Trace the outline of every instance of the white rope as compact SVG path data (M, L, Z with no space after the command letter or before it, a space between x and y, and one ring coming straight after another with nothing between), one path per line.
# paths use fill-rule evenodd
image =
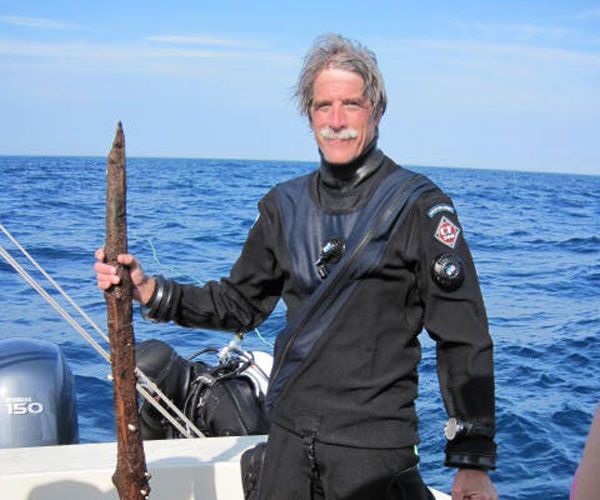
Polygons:
M186 426L186 428L191 430L195 437L188 431L183 429L177 420L165 410L163 406L158 403L154 397L150 396L150 399L146 398L147 401L151 404L175 427L188 438L201 437L206 437L195 425L159 388L155 383L138 368L136 367L135 372L138 378L142 380L144 384L148 385L157 396L169 406L169 407ZM137 384L142 387L141 384Z
M110 364L110 355L68 312L64 310L30 274L16 261L4 247L0 244L0 254L30 286L36 290L58 313L64 319ZM41 267L10 234L1 223L0 228L21 251L61 294L65 299L69 301L75 308L104 339L108 342L108 337L95 323L68 295ZM197 437L205 436L158 387L152 380L136 367L135 372L140 379L155 392L158 396ZM183 429L179 422L142 387L138 384L138 392L151 404L175 427L188 438L194 437L190 432Z
M138 393L157 410L182 434L189 439L194 438L194 436L175 419L147 390L145 387L138 383L136 386ZM186 425L190 424L194 431L198 433L196 437L205 437L202 433L194 427L185 415L181 414L184 420L188 422ZM139 372L136 369L136 374Z
M95 323L62 288L37 262L20 244L2 224L0 224L0 228L9 239L34 266L74 308L94 329L106 342L109 342L108 336Z
M0 255L17 271L19 275L47 301L67 322L87 340L106 361L110 362L110 357L106 350L91 337L50 295L46 292L44 288L23 269L17 261L16 262L1 244L0 247Z

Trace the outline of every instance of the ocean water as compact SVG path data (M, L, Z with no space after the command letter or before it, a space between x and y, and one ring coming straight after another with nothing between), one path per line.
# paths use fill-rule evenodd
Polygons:
M498 470L491 475L503 499L565 499L600 395L598 364L600 357L600 177L445 168L412 168L428 175L453 198L476 263L495 344L497 414ZM277 182L309 172L317 165L308 163L189 159L132 159L128 161L128 215L130 251L138 256L149 273L162 273L184 282L201 283L225 274L235 260L257 213L256 202ZM73 157L0 157L0 220L100 326L105 324L105 305L93 276L93 250L102 244L104 232L105 158ZM111 368L4 261L0 259L0 339L14 337L44 338L60 344L76 376L81 442L97 442L114 440L111 387L106 377ZM420 337L423 346L418 407L420 417L422 473L429 485L449 492L454 471L443 467L443 425L446 419L439 394L435 368L434 344L424 332ZM185 356L207 345L225 345L230 334L185 329L172 325L157 325L142 321L136 312L134 329L138 340L161 337ZM284 310L280 305L259 330L270 343L283 324ZM246 349L271 349L256 334L249 334L243 344ZM0 243L11 251L16 250L2 234Z

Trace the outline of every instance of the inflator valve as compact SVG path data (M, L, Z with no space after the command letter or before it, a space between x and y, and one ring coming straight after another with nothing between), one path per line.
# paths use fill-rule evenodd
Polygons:
M328 265L337 263L343 255L345 250L345 245L344 241L338 238L333 238L324 245L320 252L319 258L315 263L319 277L325 280L329 273Z

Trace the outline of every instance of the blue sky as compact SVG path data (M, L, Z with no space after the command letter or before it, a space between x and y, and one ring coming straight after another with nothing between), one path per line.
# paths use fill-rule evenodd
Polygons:
M390 104L381 124L380 146L399 163L600 174L600 1L514 1L312 1L293 2L193 1L0 1L0 154L106 155L118 120L124 121L129 156L145 156L317 160L317 152L305 120L299 116L290 95L303 56L315 36L332 31L360 40L376 53L386 81Z

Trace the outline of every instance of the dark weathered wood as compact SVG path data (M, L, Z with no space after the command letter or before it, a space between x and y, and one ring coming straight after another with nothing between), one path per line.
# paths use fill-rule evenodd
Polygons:
M117 263L117 255L127 252L126 215L126 190L125 141L122 126L119 122L113 145L108 157L107 175L106 222L106 237L105 250L107 263L117 266L121 282L105 292L108 322L114 394L115 422L118 454L116 470L112 478L121 500L140 500L148 497L150 491L143 447L139 429L136 389L134 338L132 319L132 284L128 270Z

